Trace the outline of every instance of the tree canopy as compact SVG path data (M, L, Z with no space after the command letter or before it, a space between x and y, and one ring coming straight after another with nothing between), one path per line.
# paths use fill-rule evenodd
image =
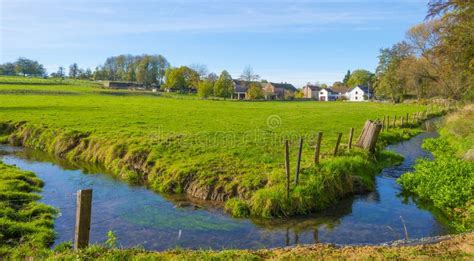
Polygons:
M165 82L162 86L162 88L166 88L176 90L183 91L183 92L192 90L197 88L200 80L198 72L197 72L186 66L182 66L177 68L168 68L165 73Z
M42 76L46 74L46 70L45 70L43 65L36 61L22 57L20 57L13 63L8 63L0 64L0 74L7 75L11 75L20 74L25 76L29 75L36 76Z
M347 86L352 87L354 87L360 85L367 86L372 85L374 74L367 70L362 69L358 69L356 70L355 70L351 73L347 82Z
M231 75L225 70L223 71L222 71L214 86L214 95L218 97L228 98L232 96L233 92L233 84Z
M162 84L164 79L166 70L170 66L166 58L161 55L150 55L146 54L142 55L135 55L137 56L126 54L128 55L120 55L107 58L103 65L96 68L93 77L96 80L134 81L140 82L146 85L157 84Z
M439 96L456 99L474 99L474 36L474 5L462 0L431 0L429 4L429 9L426 21L414 26L407 31L405 39L390 48L380 49L379 62L376 74L376 93L380 96L390 97L394 101L399 101L408 94L415 95L419 98L435 96Z

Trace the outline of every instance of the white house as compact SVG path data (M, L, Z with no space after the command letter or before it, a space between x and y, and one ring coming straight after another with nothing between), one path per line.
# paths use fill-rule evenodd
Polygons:
M371 98L371 95L369 91L369 88L364 86L358 85L347 92L346 95L349 101L366 101Z
M337 100L339 95L335 92L330 89L326 88L319 90L319 101L332 101Z

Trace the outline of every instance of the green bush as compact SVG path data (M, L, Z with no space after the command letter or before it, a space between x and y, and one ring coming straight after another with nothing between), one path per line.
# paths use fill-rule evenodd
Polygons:
M467 230L474 227L473 204L474 206L474 164L454 157L440 157L433 161L425 160L419 160L416 165L414 172L404 174L398 181L402 186L406 190L416 194L422 200L431 201L434 205L448 215L453 221L455 226L460 230Z
M406 173L399 178L398 181L406 192L413 193L419 197L422 201L432 202L434 206L442 211L448 218L452 227L458 231L468 231L474 228L474 162L461 159L458 156L462 155L459 144L468 143L473 142L469 140L464 140L469 134L468 130L456 130L457 133L463 133L463 135L455 135L451 133L467 118L472 118L474 114L474 110L461 110L461 111L449 116L440 132L441 136L435 139L427 139L423 144L423 148L431 151L435 158L433 161L423 159L418 161L413 172ZM469 126L471 133L474 124L464 126Z

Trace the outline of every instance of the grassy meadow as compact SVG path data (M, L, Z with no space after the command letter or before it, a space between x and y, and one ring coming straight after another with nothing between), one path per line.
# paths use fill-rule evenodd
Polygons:
M365 152L355 149L348 151L344 146L347 141L350 128L355 127L355 139L367 119L400 116L426 110L424 106L412 104L398 104L297 101L278 101L256 102L221 100L202 100L192 95L158 94L148 92L108 90L93 82L15 77L0 77L0 142L37 148L67 159L101 164L126 181L146 185L156 191L170 193L186 193L202 199L227 201L226 208L236 216L254 215L268 217L301 214L324 208L346 195L372 188L373 177L383 165L391 164L400 159L388 153L378 153L379 160L375 163ZM283 140L290 139L291 171L294 174L298 137L304 137L301 167L301 183L297 186L292 186L290 199L285 197L284 147ZM316 135L320 130L323 134L321 166L314 166L312 162ZM398 128L381 136L383 140L404 138L415 134L416 130ZM338 157L331 157L338 132L343 132L342 149Z

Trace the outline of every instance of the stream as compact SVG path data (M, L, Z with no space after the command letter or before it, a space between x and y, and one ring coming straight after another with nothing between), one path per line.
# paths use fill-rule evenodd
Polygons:
M403 164L385 169L376 178L376 190L368 194L345 199L330 209L310 216L287 219L264 220L258 219L235 219L226 214L218 207L190 204L178 197L162 196L143 187L130 186L106 174L104 170L96 167L72 165L67 162L42 152L29 149L0 145L0 158L4 163L17 166L22 169L35 172L45 183L41 201L60 210L60 214L55 221L55 229L57 233L55 244L66 241L72 241L74 235L76 191L80 189L93 188L93 198L91 236L91 243L104 243L108 231L113 231L117 238L117 246L126 248L140 245L149 250L162 250L176 247L213 249L232 248L246 248L253 249L285 246L294 244L322 242L340 244L377 244L405 238L405 226L410 239L448 234L450 230L445 226L429 211L418 206L411 197L402 197L396 178L410 170L417 159L424 157L431 158L432 154L420 148L424 139L437 136L436 132L425 132L409 140L386 148L401 154L406 158Z

